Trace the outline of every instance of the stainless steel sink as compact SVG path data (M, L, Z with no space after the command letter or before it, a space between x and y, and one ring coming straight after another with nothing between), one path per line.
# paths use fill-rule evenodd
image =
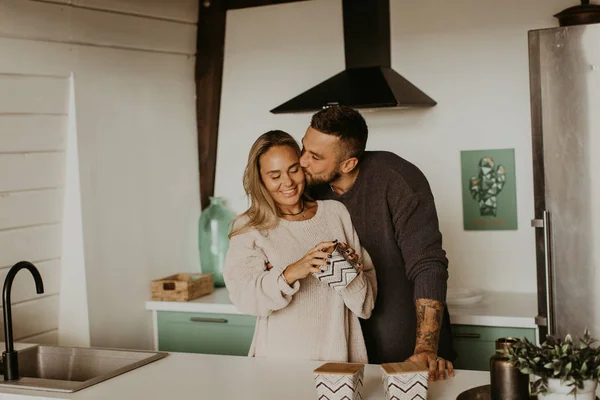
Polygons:
M58 392L74 392L114 377L165 357L169 353L143 351L51 346L39 345L18 351L19 374L21 378L17 381L4 381L0 375L0 387L9 387L15 389L28 389Z

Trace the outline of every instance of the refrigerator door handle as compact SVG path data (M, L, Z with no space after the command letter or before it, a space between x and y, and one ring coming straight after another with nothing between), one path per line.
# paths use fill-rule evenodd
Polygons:
M531 220L531 226L535 228L543 228L544 246L545 281L546 297L546 318L539 316L536 318L536 322L545 322L544 326L547 326L548 334L553 336L554 332L554 325L553 308L554 300L553 296L552 277L551 239L550 216L550 212L545 210L543 213L542 219L535 219Z

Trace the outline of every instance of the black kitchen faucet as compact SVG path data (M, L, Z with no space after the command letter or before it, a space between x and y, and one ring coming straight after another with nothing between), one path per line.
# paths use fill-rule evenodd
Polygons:
M13 381L19 379L18 360L18 354L14 349L12 323L12 318L10 298L13 281L17 273L22 269L27 269L32 275L34 279L36 287L36 292L40 294L44 293L43 282L42 278L37 268L31 263L27 261L22 261L15 264L9 271L6 277L3 288L3 306L4 334L6 349L2 356L4 371L4 381Z

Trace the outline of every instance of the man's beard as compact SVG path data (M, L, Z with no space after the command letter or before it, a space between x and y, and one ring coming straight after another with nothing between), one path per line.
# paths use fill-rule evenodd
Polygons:
M327 176L323 176L315 177L304 170L305 173L307 186L311 187L325 184L329 184L334 181L335 181L342 175L338 167Z

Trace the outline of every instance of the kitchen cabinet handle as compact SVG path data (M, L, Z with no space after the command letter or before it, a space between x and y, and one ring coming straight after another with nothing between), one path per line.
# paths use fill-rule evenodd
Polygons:
M200 317L191 317L190 320L192 322L199 322L218 323L227 323L228 321L227 319L221 318Z
M458 333L454 335L457 338L478 339L482 336L480 334L476 333Z

